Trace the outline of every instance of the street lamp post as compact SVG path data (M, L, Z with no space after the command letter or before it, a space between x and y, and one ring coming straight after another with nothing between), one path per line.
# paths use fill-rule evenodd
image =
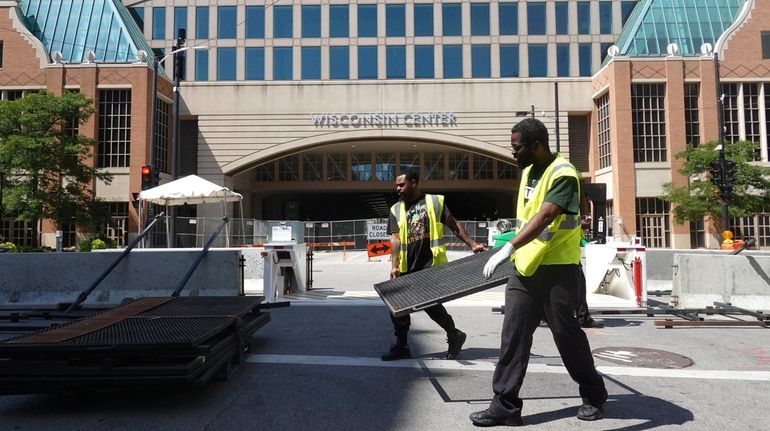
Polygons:
M724 97L722 93L720 73L719 56L717 52L713 52L713 56L715 71L715 76L716 92L719 102L717 108L718 122L719 132L718 136L719 158L718 162L720 183L719 184L721 203L721 210L723 231L729 230L729 207L730 192L727 183L724 136L723 101Z

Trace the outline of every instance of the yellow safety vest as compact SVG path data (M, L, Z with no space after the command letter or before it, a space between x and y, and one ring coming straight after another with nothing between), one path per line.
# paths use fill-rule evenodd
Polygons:
M573 264L579 264L581 254L579 245L581 234L580 218L579 214L568 214L562 213L533 240L515 251L514 258L517 271L524 276L532 276L540 265ZM523 171L520 190L518 195L516 227L517 234L539 211L548 192L557 178L566 177L574 177L579 186L578 175L574 166L557 153L555 159L546 169L531 195L529 201L525 203L524 192L532 166L527 167ZM578 197L580 192L578 188Z
M444 199L444 195L436 195L426 194L425 198L429 223L429 230L430 246L433 257L432 266L436 266L447 262L446 249L443 234L443 225L441 221ZM392 206L390 210L398 222L400 242L400 248L398 252L398 267L400 272L408 272L407 255L407 232L406 205L404 201L400 201Z

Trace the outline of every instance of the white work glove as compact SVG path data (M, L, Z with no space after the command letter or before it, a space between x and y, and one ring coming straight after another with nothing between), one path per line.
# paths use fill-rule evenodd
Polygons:
M483 270L483 274L486 279L490 278L494 272L497 267L503 262L509 260L510 256L514 253L515 249L513 245L509 242L506 242L495 254L490 257Z

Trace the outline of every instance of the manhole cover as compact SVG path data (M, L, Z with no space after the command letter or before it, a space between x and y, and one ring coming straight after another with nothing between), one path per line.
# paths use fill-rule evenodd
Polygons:
M613 363L628 366L650 368L667 368L672 369L685 368L690 366L694 363L691 358L674 353L660 350L634 347L605 347L593 350L593 355L597 358Z

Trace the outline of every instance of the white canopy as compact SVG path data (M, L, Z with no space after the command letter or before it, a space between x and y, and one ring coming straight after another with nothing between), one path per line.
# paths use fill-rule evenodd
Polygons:
M141 192L138 199L159 205L174 205L212 203L242 201L242 195L227 188L213 183L195 175L189 175L184 177Z

